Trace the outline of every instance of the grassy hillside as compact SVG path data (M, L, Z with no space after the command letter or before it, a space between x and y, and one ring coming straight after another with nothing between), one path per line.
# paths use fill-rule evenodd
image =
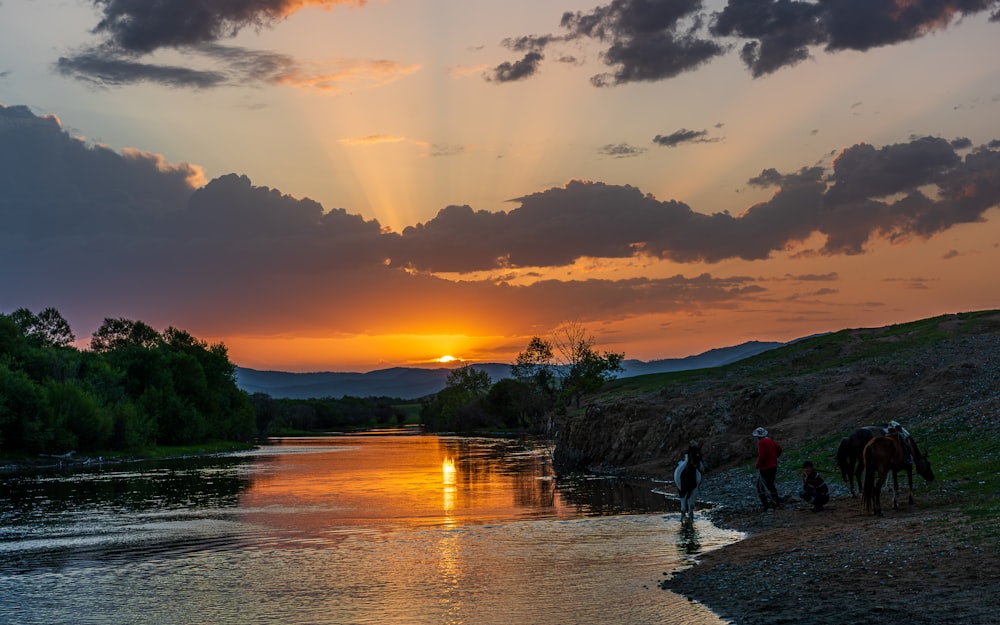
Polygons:
M811 338L717 369L658 374L616 380L558 423L556 460L563 470L602 469L667 478L690 440L702 442L710 469L717 470L751 465L756 450L750 432L760 424L785 446L787 463L811 457L831 477L839 476L832 459L841 438L860 426L896 420L904 424L928 452L938 478L931 486L937 497L975 497L986 514L999 511L994 497L1000 493L1000 311L984 311L943 316L880 328L847 330Z

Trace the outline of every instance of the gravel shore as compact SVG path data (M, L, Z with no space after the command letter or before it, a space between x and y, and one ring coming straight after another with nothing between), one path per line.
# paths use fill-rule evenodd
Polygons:
M1000 623L1000 565L998 559L999 519L971 519L957 508L946 487L923 493L916 483L915 504L907 507L905 495L901 498L901 510L886 509L884 518L863 513L859 498L852 498L839 477L825 476L831 488L831 501L822 512L812 512L809 505L796 499L775 511L763 512L753 489L753 478L740 469L707 476L699 497L713 508L700 510L718 525L746 532L747 539L701 556L694 565L662 580L661 587L701 603L736 625L777 625L783 623L838 625L882 622L905 625L928 625L950 622L968 625ZM786 479L792 471L783 466L777 485L781 495L797 495L799 481Z

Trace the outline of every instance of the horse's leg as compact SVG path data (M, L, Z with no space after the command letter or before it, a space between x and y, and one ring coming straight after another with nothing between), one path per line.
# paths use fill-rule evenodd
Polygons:
M913 480L912 476L913 472L912 465L907 467L908 489L908 503L912 506L915 502L913 495Z
M877 516L884 516L881 507L880 496L883 489L888 478L888 472L884 473L879 473L877 477L878 478L873 492L874 498L874 514Z
M862 459L858 459L855 466L853 470L853 474L858 486L858 492L862 494L863 488L863 479L864 463ZM851 486L852 492L852 496L854 496L854 483L852 482Z
M892 470L892 486L893 490L892 509L897 510L899 509L898 500L898 470Z

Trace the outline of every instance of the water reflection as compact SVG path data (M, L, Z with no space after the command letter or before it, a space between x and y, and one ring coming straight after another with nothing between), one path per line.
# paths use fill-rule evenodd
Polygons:
M689 565L695 563L696 556L702 552L702 546L699 535L699 531L696 522L681 522L678 535L678 547L681 562Z
M291 439L236 457L96 468L82 472L0 477L0 614L16 623L182 623L424 624L481 625L526 622L542 625L622 622L719 624L705 609L657 588L663 574L701 551L735 539L698 518L689 535L675 531L676 506L641 481L590 478L574 480L555 479L545 450L526 441L423 436L344 436L325 439Z

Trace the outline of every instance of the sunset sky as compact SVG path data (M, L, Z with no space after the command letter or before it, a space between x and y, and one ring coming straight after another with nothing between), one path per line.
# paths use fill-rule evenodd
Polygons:
M574 322L593 333L597 348L644 360L682 357L750 340L785 341L820 332L891 324L947 313L1000 307L1000 0L620 0L605 1L525 0L159 0L0 0L0 310L58 308L84 346L105 317L141 320L159 330L175 326L211 343L223 341L238 366L291 371L365 371L393 366L426 366L447 353L465 362L511 362L533 336L550 337L561 323Z

